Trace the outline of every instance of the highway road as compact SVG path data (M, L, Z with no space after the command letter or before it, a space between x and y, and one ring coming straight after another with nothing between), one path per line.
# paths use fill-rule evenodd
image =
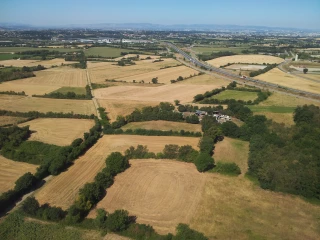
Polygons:
M320 94L313 93L283 86L263 81L248 77L245 79L240 78L237 74L235 74L231 73L219 68L214 67L208 63L199 61L198 59L189 55L173 44L168 42L165 42L168 47L172 49L176 52L182 55L185 59L191 63L196 66L212 72L218 73L218 74L226 77L232 80L244 81L252 83L257 86L262 87L276 89L283 91L288 91L295 94L307 96L315 98L320 98Z

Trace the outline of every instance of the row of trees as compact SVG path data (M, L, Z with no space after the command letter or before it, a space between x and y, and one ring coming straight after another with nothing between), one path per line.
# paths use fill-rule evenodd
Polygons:
M20 92L10 91L1 91L0 94L13 95L20 95L25 96L26 95L24 91Z
M202 75L205 73L201 72L197 73L199 74L194 74L192 75L191 73L189 77L182 78L184 77L180 76L175 80L170 80L171 83L175 83L181 81L189 79L193 77Z
M260 69L256 71L250 72L249 76L252 77L254 77L267 72L276 67L277 67L277 64L268 64L267 67L263 68L265 69Z
M213 52L210 54L199 54L198 57L200 60L205 61L211 60L217 58L225 56L230 56L235 55L237 54L229 51L221 51L219 52Z
M116 130L112 131L112 134L118 134L135 135L154 136L175 136L194 137L200 137L202 136L201 132L193 132L182 130L178 131L174 131L170 130L169 131L155 130L149 129L151 130L138 128L136 129L129 129L125 130L119 129L114 129ZM111 131L107 131L108 134L111 134ZM198 121L199 124L199 122L198 117L196 117Z

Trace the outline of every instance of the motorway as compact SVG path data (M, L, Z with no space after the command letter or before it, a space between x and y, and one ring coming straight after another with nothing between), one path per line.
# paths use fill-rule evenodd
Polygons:
M186 61L188 61L197 67L213 72L226 77L230 80L243 81L249 82L256 86L275 89L283 91L288 91L297 95L301 95L319 99L320 98L320 94L312 93L305 91L300 90L287 87L263 81L248 77L244 79L241 78L236 74L231 73L219 68L214 67L208 63L199 61L197 58L191 56L173 44L168 42L165 42L165 44L176 52L180 54L184 57Z

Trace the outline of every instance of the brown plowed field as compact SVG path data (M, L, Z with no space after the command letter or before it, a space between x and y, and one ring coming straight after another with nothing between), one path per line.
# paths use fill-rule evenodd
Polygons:
M111 122L115 121L118 115L119 116L125 116L130 114L136 109L141 109L144 107L151 106L155 106L159 104L161 102L146 102L142 101L114 100L107 100L99 99L98 102L100 106L106 109L107 115Z
M221 85L196 85L171 84L169 85L165 85L153 88L148 88L136 86L121 86L99 89L94 90L95 97L99 99L118 100L148 101L159 102L172 102L177 99L182 103L188 102L192 101L194 96L201 93L214 89Z
M15 187L15 181L24 174L28 172L35 173L38 166L26 163L18 162L11 160L7 159L0 155L0 195L4 192L5 192Z
M143 145L147 145L149 150L152 152L161 152L166 144L190 145L197 149L199 138L181 137L144 136L128 135L105 135L91 148L88 151L85 155L76 160L73 166L72 166L66 171L55 177L39 190L35 195L41 204L48 203L54 206L62 207L63 209L67 209L76 199L80 188L87 182L92 182L97 173L103 168L105 167L105 158L112 152L118 151L123 152L131 146Z
M124 209L128 210L130 214L136 216L138 223L151 224L157 232L162 233L175 232L175 227L180 223L189 223L199 203L205 181L205 175L198 172L194 164L168 160L130 160L131 167L124 172L115 177L115 182L108 191L106 197L98 203L97 208L102 208L109 212L119 209ZM88 216L95 217L95 209Z
M28 140L34 141L38 141L56 145L63 146L69 145L77 138L83 138L84 132L88 132L90 128L92 128L94 124L94 120L82 119L73 119L45 118L40 119L36 119L19 125L20 126L25 126L30 125L30 130L35 131Z
M26 112L31 111L37 111L46 113L50 111L55 112L61 112L68 113L72 112L80 114L86 114L91 115L96 113L93 102L90 100L80 100L60 99L38 98L22 96L6 95L0 95L0 109L12 111Z

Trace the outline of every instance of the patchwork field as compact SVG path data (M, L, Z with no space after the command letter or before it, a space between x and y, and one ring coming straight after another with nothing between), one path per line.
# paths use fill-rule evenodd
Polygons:
M232 99L239 100L247 101L251 100L252 101L256 99L257 97L257 93L255 92L237 91L235 90L226 90L216 95L212 96L212 98L220 100Z
M90 100L80 100L60 99L38 98L22 96L6 95L0 95L0 109L5 110L24 112L33 111L37 111L46 113L50 111L55 112L61 112L68 113L72 112L80 114L86 114L90 115L93 114L97 114L93 102Z
M320 82L320 74L313 74L307 73L309 74L299 74L299 76L308 78L314 80L316 80Z
M49 47L47 48L43 47L39 48L25 47L0 47L0 52L5 52L9 53L14 52L33 51L47 50L52 51L53 49ZM79 49L63 48L56 48L53 50L61 52L70 52L79 51Z
M319 93L320 91L320 81L319 83L294 76L295 75L288 74L283 72L277 68L275 68L267 72L256 77L254 78L261 80L272 83L281 85L282 86L293 88L306 91L315 93Z
M100 106L106 109L107 115L111 122L115 121L118 115L119 116L124 116L128 115L134 111L136 109L141 109L144 107L151 106L155 106L159 104L160 102L135 101L121 100L107 100L99 99L98 102Z
M85 70L81 69L77 69L66 67L62 67L60 68L56 68L40 71L35 72L36 77L34 77L18 80L11 81L0 84L0 91L14 91L19 92L24 91L28 95L34 95L32 94L41 95L51 92L58 89L58 88L63 86L78 87L85 87L87 84L87 79Z
M303 200L298 197L264 190L257 186L247 179L242 177L230 177L212 173L206 173L206 181L202 196L191 222L190 227L202 232L210 239L309 239L319 239L320 233L319 222L320 206L311 204Z
M205 74L202 75L193 77L189 79L184 80L176 83L174 84L192 85L213 85L226 86L231 82L211 75Z
M136 65L127 66L123 67L117 65L117 63L109 62L88 62L88 70L90 74L90 78L93 83L98 83L105 82L106 79L119 79L128 77L129 78L135 75L147 73L154 71L160 70L162 68L170 66L175 66L179 64L179 62L173 59L165 59L161 62L152 63L153 60L136 61ZM135 78L130 78L131 82Z
M130 123L121 128L124 130L131 129L139 129L137 128L144 129L148 129L157 130L168 131L172 130L173 131L178 131L182 130L194 132L201 132L201 125L199 124L192 124L186 123L174 122L158 120L158 121L135 122Z
M139 100L146 101L153 101L159 102L161 101L172 102L177 99L181 101L181 103L190 102L192 101L194 96L198 94L206 92L206 91L220 87L222 85L196 85L171 84L169 85L165 85L154 88L149 88L134 86L120 86L101 89L94 90L94 94L96 98L101 99L126 100L130 100L139 101Z
M268 63L272 64L273 63L280 63L284 61L283 59L277 57L265 55L234 55L232 56L228 56L222 57L207 61L210 64L216 67L219 67L225 65L229 63L254 63L259 64Z
M12 66L21 67L25 66L29 67L34 66L41 65L47 68L50 68L55 65L57 66L73 64L78 62L68 61L63 60L65 59L56 58L55 59L49 60L18 60L16 59L0 61L1 65L8 66Z
M73 166L72 166L66 171L55 177L41 188L35 195L41 204L46 203L66 209L75 201L79 190L85 183L93 181L95 176L101 169L105 167L105 158L112 152L118 151L123 152L131 146L143 145L147 145L149 150L153 152L161 152L166 144L192 145L196 150L199 138L177 137L142 136L130 135L105 135L91 148L87 152L87 153L76 160Z
M97 204L97 208L102 208L109 212L112 212L117 209L127 209L131 215L137 216L137 223L151 224L157 232L162 233L175 232L175 227L180 223L188 223L193 215L199 202L205 180L205 176L197 171L194 164L180 162L167 160L130 160L131 167L124 172L115 177L115 182L108 191L106 197ZM94 217L96 212L94 209L89 216Z
M199 72L185 66L178 66L180 67L175 67L164 69L159 70L141 74L129 76L129 77L120 78L119 80L123 80L132 82L132 80L140 81L143 80L146 82L151 82L152 78L158 77L158 83L160 83L171 84L170 80L176 80L180 75L184 78L186 77L190 77L190 75L198 74Z
M215 145L214 154L213 156L215 160L215 162L229 162L227 163L233 162L237 164L240 168L241 170L241 175L243 175L247 172L248 168L248 162L249 146L249 142L231 138L227 137L224 137L223 141L219 142Z
M0 195L4 192L5 192L11 189L15 186L15 181L24 174L28 172L35 173L38 166L26 163L18 162L7 159L0 155Z
M35 131L28 140L34 141L38 141L61 146L66 146L71 144L74 139L79 138L83 138L83 134L89 131L89 129L93 127L95 121L86 119L72 119L46 118L44 119L37 119L18 125L21 126L30 126L30 130Z
M20 121L24 120L25 118L20 117L4 116L0 116L0 126L3 126L9 124L16 124Z
M107 47L93 47L86 50L85 51L85 55L88 56L92 56L90 55L105 57L110 58L115 57L119 57L121 56L121 52L128 52L133 50L119 48Z

